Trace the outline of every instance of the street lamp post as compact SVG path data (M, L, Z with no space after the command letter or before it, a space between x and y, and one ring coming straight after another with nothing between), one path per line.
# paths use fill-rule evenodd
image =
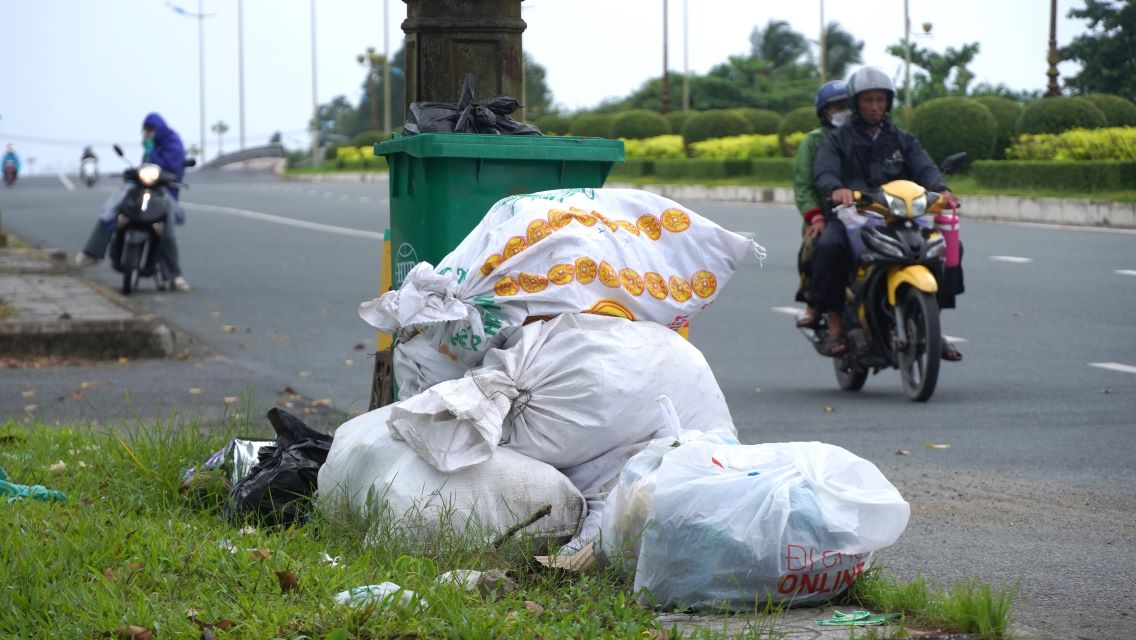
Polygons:
M826 32L824 14L824 0L820 0L820 25L819 48L819 55L820 79L822 84L827 81L827 59Z
M206 154L205 93L205 67L204 44L204 32L203 25L205 17L212 17L212 13L206 14L203 9L203 0L198 0L198 11L194 13L172 4L167 0L167 6L180 15L197 19L198 23L199 57L199 119L200 123L199 140L201 156L204 160Z
M663 0L663 71L661 83L661 113L665 115L670 112L670 95L668 65L668 13L667 8L668 0Z
M384 36L384 44L383 87L383 105L384 109L383 126L383 132L390 136L391 128L391 70L389 36L389 19L388 0L383 0L383 6L384 18L383 22Z
M243 0L238 0L238 70L239 92L239 136L240 150L244 150L246 144L245 131L245 94L244 71L243 24Z
M904 37L905 59L905 96L904 105L907 109L912 107L912 90L910 76L911 56L910 31L910 22L908 8L908 0L904 0Z
M688 0L683 0L683 75L682 98L682 107L683 111L689 111L690 105L689 70L689 29Z
M219 121L213 125L212 124L211 130L218 135L218 156L223 155L223 135L229 130L229 126L223 121Z
M1058 77L1057 65L1059 61L1059 55L1056 42L1056 24L1057 4L1056 0L1051 0L1051 5L1049 35L1049 43L1047 60L1049 64L1047 75L1049 79L1046 92L1044 97L1054 97L1062 95L1057 81Z
M312 102L313 110L311 146L312 154L312 166L320 166L323 160L319 156L319 135L320 127L318 105L317 56L316 33L316 0L310 0L311 26L312 90Z

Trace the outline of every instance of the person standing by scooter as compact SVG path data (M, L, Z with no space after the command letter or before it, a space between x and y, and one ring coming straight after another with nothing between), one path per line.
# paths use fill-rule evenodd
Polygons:
M143 121L143 140L144 154L141 162L156 164L164 171L176 175L178 182L184 178L186 153L182 142L177 132L170 128L158 113L149 113ZM100 211L99 218L83 250L75 256L75 264L82 267L94 265L104 257L115 227L117 210L129 189L125 186L106 202ZM170 209L174 212L174 225L165 224L159 256L166 273L171 279L171 287L178 291L187 291L191 288L181 273L178 250L173 227L184 224L185 218L184 210L178 204L178 188L170 187L166 192L172 201Z

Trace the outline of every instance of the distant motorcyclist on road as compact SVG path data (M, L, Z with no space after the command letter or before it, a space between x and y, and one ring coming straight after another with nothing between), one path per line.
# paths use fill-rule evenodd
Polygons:
M19 157L16 153L13 145L8 143L4 156L0 161L0 165L3 169L5 180L10 184L14 181L19 172L21 165Z
M179 182L184 178L186 156L184 147L179 135L167 125L163 118L157 113L149 113L143 121L143 140L144 154L141 162L156 164L164 171L174 174ZM100 212L98 221L82 251L76 255L75 261L78 266L89 266L95 264L104 257L115 228L118 208L130 187L125 185L106 202ZM172 280L172 287L179 291L188 291L190 287L181 273L177 244L174 235L174 226L183 224L185 219L184 211L178 204L178 188L170 187L166 191L170 199L175 225L165 225L162 237L160 259L166 273Z
M91 146L86 146L83 151L81 157L81 161L89 159L94 159L97 163L98 157L93 151Z

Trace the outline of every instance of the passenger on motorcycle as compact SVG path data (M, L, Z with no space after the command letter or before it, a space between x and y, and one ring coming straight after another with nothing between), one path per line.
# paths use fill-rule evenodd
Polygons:
M827 194L832 204L849 206L854 203L853 190L863 191L877 188L891 180L906 179L943 195L947 202L955 201L938 168L914 136L890 122L888 115L894 103L895 89L889 76L877 68L863 67L849 77L848 86L853 114L850 123L832 130L821 142L814 165L814 185L818 193ZM853 270L853 255L845 226L830 208L826 215L825 229L815 243L812 264L814 302L817 310L826 314L829 327L828 355L839 355L847 349L842 314L846 287ZM943 359L953 361L961 360L961 354L945 339L941 346Z
M143 121L143 140L144 154L141 162L157 164L163 171L173 173L180 182L184 176L186 155L180 136L170 128L158 113L149 113ZM104 257L115 228L118 207L126 196L129 186L125 185L105 203L100 211L99 218L82 251L74 257L77 266L89 266L95 264ZM178 204L178 189L170 187L167 191L175 224L166 224L162 234L159 258L175 290L188 291L190 287L181 273L177 246L173 227L183 224L185 219L184 211Z
M811 262L815 240L825 228L823 200L813 185L813 169L817 150L822 140L830 130L843 124L850 118L847 84L839 79L823 84L815 96L815 106L820 125L808 133L798 146L794 171L794 193L796 205L803 218L802 241L798 256L799 285L795 300L807 304L806 309L797 319L797 327L813 326L817 322L818 313L813 303L811 284Z

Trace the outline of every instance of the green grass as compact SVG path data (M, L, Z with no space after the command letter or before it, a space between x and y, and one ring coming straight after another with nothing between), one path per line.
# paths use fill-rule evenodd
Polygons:
M204 625L218 638L283 639L471 638L657 638L740 638L772 640L782 635L777 629L779 608L770 605L730 619L727 627L682 631L656 619L657 613L636 604L629 579L614 569L591 569L581 574L555 573L535 566L530 542L514 538L495 551L479 535L413 536L402 523L326 510L307 523L284 529L254 528L227 521L220 510L226 496L219 475L199 477L189 491L179 491L183 470L202 461L234 437L265 437L269 430L236 417L217 425L188 424L173 417L166 423L125 425L110 433L89 427L9 422L0 426L0 463L14 483L45 486L66 494L65 502L0 501L0 638L115 638L114 630L133 624L164 638L198 638ZM873 571L854 587L855 601L876 611L904 611L908 626L926 624L998 637L1004 630L1013 593L969 583L939 592L920 580L903 586ZM338 591L391 581L425 598L429 606L338 606L333 601ZM435 582L442 572L460 569L503 569L520 584L518 592L482 594ZM298 589L283 591L277 572L297 577ZM341 559L334 567L325 557Z

